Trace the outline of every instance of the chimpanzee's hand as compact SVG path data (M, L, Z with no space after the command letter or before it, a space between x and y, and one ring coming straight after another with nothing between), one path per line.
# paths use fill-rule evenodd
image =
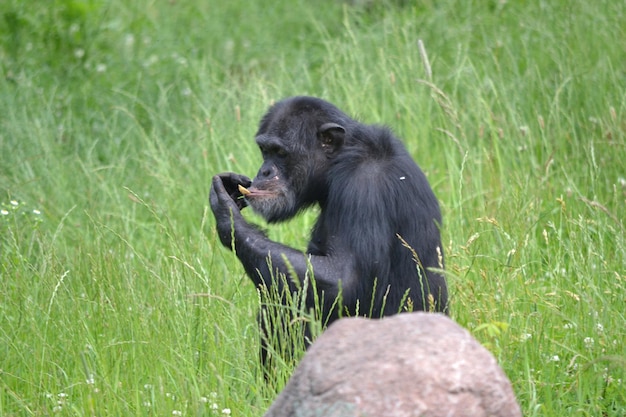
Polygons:
M209 200L213 212L216 220L217 231L221 241L225 246L230 248L232 244L231 238L233 233L232 227L236 227L237 223L244 221L239 211L247 205L238 189L239 184L247 187L251 184L251 180L245 176L233 173L224 173L213 177Z
M243 175L234 173L224 173L217 175L213 180L215 184L215 178L219 177L225 191L236 204L240 210L244 208L248 205L240 191L238 186L241 185L244 187L249 187L252 182L249 178Z

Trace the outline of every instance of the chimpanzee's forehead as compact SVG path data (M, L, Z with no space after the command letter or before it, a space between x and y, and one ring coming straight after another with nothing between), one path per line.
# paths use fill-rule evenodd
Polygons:
M312 97L299 96L283 100L273 105L264 116L261 121L257 135L264 134L286 135L288 132L299 131L303 129L314 129L325 123L332 121L338 117L341 117L342 113L333 105L323 100Z
M256 143L271 143L275 142L284 145L294 146L297 144L302 144L314 138L317 130L317 123L313 123L305 117L293 117L289 118L280 118L272 120L260 128L256 135Z

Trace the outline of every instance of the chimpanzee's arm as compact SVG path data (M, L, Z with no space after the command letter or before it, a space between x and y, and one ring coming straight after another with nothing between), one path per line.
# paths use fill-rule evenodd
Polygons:
M274 285L283 286L283 280L279 279L277 273L286 274L291 291L297 288L291 280L296 279L302 280L311 268L313 271L317 292L324 291L324 298L335 300L341 287L342 295L347 302L346 297L350 298L351 287L355 285L355 275L350 255L333 257L325 256L307 255L297 250L270 240L262 231L247 222L242 216L236 203L238 199L230 182L238 174L222 174L214 177L210 194L210 203L215 216L218 234L223 245L234 250L249 276L258 288L263 285L269 288Z

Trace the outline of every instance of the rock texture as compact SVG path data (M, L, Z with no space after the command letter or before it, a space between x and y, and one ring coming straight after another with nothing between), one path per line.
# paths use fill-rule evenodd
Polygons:
M373 417L445 417L456 416L479 417L521 417L521 413L508 379L492 355L465 330L444 315L428 313L407 313L377 320L352 318L336 321L311 346L287 385L266 413L265 417L350 417L354 416Z

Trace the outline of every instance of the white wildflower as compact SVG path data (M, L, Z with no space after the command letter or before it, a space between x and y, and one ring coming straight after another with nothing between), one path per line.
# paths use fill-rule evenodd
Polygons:
M127 34L124 39L124 43L126 47L131 47L133 46L135 42L135 38L133 34Z

